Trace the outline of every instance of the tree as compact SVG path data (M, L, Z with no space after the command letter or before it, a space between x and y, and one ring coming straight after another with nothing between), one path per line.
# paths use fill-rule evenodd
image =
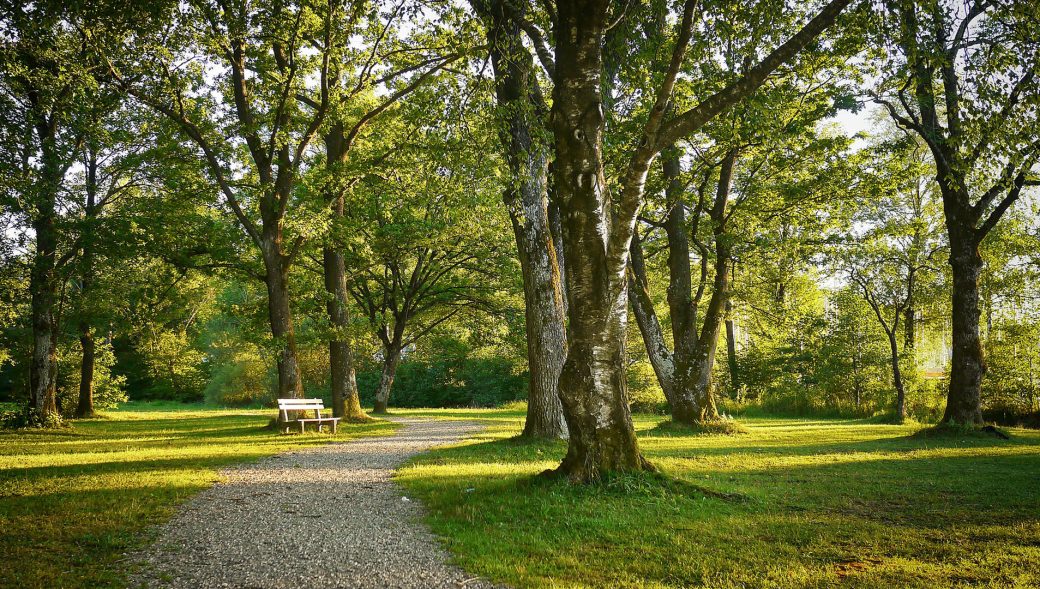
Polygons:
M525 3L514 5L506 0L473 0L472 5L485 22L490 53L495 75L495 88L501 122L500 135L512 177L502 197L510 217L523 276L525 300L525 324L529 373L528 404L523 436L537 438L566 438L567 428L558 391L559 378L566 355L566 338L564 324L564 303L558 251L553 235L548 196L548 167L550 153L544 119L547 108L533 58L522 42L521 30L528 8Z
M290 271L308 236L303 225L295 225L289 215L311 146L328 114L330 102L327 84L331 66L347 43L342 31L343 7L337 3L316 3L255 5L249 1L223 2L200 0L181 4L169 10L174 26L156 33L137 61L123 65L108 59L109 73L119 86L146 105L170 119L197 148L221 197L263 263L261 277L266 287L271 335L281 350L278 356L278 397L301 397L303 392L291 306ZM218 64L215 75L209 75L197 65L203 61ZM314 77L322 81L316 87L308 81Z
M792 182L799 170L812 167L820 178L836 179L848 176L845 170L829 162L846 148L842 139L817 133L814 128L820 119L834 112L835 94L844 90L838 85L821 85L816 78L833 77L844 67L844 56L814 50L788 66L786 75L775 77L753 97L705 128L702 137L665 151L661 168L663 203L650 196L640 221L660 233L667 252L668 283L667 294L672 343L669 349L651 300L639 232L632 237L629 298L650 358L677 422L690 424L718 419L712 383L716 351L724 324L729 332L729 361L732 381L737 381L732 319L731 282L738 252L752 237L749 233L758 218L773 214L777 208L814 207L824 194L839 185L818 181ZM722 32L726 64L749 64L740 54L749 50L729 37L751 41L770 22L745 15L754 24L749 32L732 25ZM786 194L777 189L786 181L800 186ZM682 175L682 160L691 161L692 170ZM732 78L736 73L723 70L719 75ZM698 259L699 273L692 268L694 258Z
M29 287L31 297L32 351L29 394L29 408L44 420L56 415L57 348L60 331L60 288L82 243L68 223L67 212L80 210L80 200L70 191L69 172L78 163L99 119L118 104L118 97L99 87L92 76L96 65L84 43L82 28L98 23L66 6L46 2L29 5L9 4L0 15L6 32L0 55L0 75L4 144L3 199L23 225L25 239L32 241L32 257ZM99 36L107 34L99 25Z
M850 281L857 286L872 310L888 341L893 388L896 394L894 417L898 423L906 419L906 395L901 368L900 340L912 351L914 344L915 299L928 272L935 272L933 260L943 247L939 234L938 210L924 175L925 159L918 151L916 141L897 140L882 141L872 149L869 161L876 162L873 172L877 177L875 181L867 183L877 194L854 214L852 226L868 228L846 240L854 243L843 255L843 265ZM905 321L904 333L900 333L900 321Z
M355 189L349 231L355 238L342 244L349 267L359 269L346 285L381 343L382 373L375 397L374 413L385 413L397 369L404 352L435 329L459 315L478 309L493 310L502 265L502 229L492 199L496 185L487 181L490 171L480 152L480 144L451 126L433 127L414 122L424 120L432 104L455 102L439 88L429 87L415 93L412 106L399 113L394 125L384 119L379 144L368 147L393 154L383 159L379 167L367 166L366 175Z
M628 252L648 170L659 152L701 128L704 124L756 90L776 68L785 63L833 23L851 0L833 0L788 41L777 47L743 75L689 109L672 115L667 108L693 32L696 3L691 0L683 6L669 63L656 68L664 73L647 92L650 103L635 146L630 149L618 181L617 199L613 199L604 169L603 148L605 125L602 84L604 38L613 23L624 16L623 11L611 14L609 1L559 1L548 5L553 28L553 54L539 52L553 76L553 106L549 116L555 151L553 178L561 213L568 320L568 356L561 373L560 392L570 436L568 452L557 472L575 481L592 481L611 471L635 471L652 468L638 450L626 397L624 357Z
M1040 64L1040 23L1035 12L1022 3L981 0L962 3L943 0L890 0L881 16L882 32L893 57L885 66L875 97L898 125L919 135L931 150L935 176L943 204L952 272L952 327L953 355L947 405L941 422L974 425L982 423L980 388L986 369L979 333L979 276L984 264L978 247L1033 180L1040 151L1040 140L1035 133L1040 92L1037 81Z
M373 125L382 114L427 82L437 72L462 58L467 51L463 26L451 28L451 10L442 8L423 19L403 20L412 11L406 2L399 3L391 11L367 13L364 2L352 2L348 11L345 38L353 36L354 45L331 61L329 75L321 80L322 96L328 96L329 122L323 129L322 136L325 149L325 175L322 194L332 218L332 227L343 221L348 194L356 178L347 173L345 168L356 142L368 126ZM332 330L329 345L333 414L355 420L366 419L360 404L355 376L353 353L346 335L350 325L350 307L344 258L334 239L326 239L323 255L323 270L328 297L327 310ZM325 107L320 103L309 100L310 106L317 111ZM385 96L374 98L376 92L385 92Z

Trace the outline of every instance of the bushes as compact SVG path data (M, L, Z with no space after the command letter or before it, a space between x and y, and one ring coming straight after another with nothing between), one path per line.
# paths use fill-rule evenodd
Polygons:
M95 410L101 411L115 408L119 403L127 402L126 387L126 377L112 373L115 363L115 357L111 342L106 339L97 339L95 345L95 356L93 402ZM59 374L57 396L57 402L62 414L66 417L70 417L75 413L79 397L82 353L77 343L59 346L58 368Z
M517 400L525 399L527 394L527 372L517 373L511 360L503 358L463 358L463 359L417 360L404 361L398 368L390 399L390 407L490 407ZM361 371L356 375L362 402L367 405L372 405L380 376L379 367L373 366Z
M255 348L244 346L239 350L223 354L211 372L210 378L204 389L204 397L207 403L214 405L229 406L238 406L270 403L274 398L273 375L268 364Z

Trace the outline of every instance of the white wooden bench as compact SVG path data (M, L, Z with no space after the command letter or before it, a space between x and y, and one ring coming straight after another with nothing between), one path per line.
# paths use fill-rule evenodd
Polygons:
M305 431L306 423L316 423L321 433L324 423L329 422L332 426L332 434L336 433L337 425L340 419L339 417L324 417L321 413L324 408L323 401L319 399L278 399L278 405L281 421L285 426L285 433L289 431L288 423L299 423L301 434ZM290 420L289 412L305 413L304 415ZM305 416L308 411L313 411L313 417Z

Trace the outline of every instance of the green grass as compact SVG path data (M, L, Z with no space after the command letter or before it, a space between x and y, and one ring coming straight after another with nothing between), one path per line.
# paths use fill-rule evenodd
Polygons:
M482 420L490 430L463 444L421 455L399 473L398 480L429 507L428 521L461 565L470 572L520 587L944 587L961 586L1040 587L1040 431L1010 430L1012 440L965 435L914 436L923 426L871 424L864 420L751 418L742 421L748 432L736 435L684 435L651 416L636 416L641 448L665 476L619 477L605 484L584 488L532 476L556 465L566 449L564 443L520 443L510 438L521 431L523 413L514 411L398 411L402 414Z
M148 528L168 518L181 502L220 479L218 469L230 464L250 461L285 450L357 437L389 434L396 426L386 421L345 425L335 438L327 434L283 435L264 428L274 414L273 410L219 410L175 404L138 403L95 419L74 421L72 427L54 431L0 431L0 587L117 587L125 585L123 554L141 545Z

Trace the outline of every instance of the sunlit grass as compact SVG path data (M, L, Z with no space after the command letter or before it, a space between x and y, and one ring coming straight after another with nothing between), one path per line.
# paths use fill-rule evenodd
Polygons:
M389 434L396 426L384 421L342 426L336 437L325 434L285 435L263 428L274 414L274 410L219 410L168 404L133 404L98 419L75 421L68 430L0 432L0 587L118 587L125 584L123 554L139 545L147 528L168 518L179 503L218 480L218 469L230 464L250 461L282 451L356 437Z
M481 420L489 429L466 443L420 456L398 474L398 480L429 506L429 521L462 566L471 572L522 587L824 587L838 585L856 587L1040 586L1040 431L1012 430L1012 441L975 437L911 437L921 426L880 425L858 420L743 419L747 434L717 436L681 435L660 426L661 417L636 416L642 450L666 476L624 477L604 485L583 488L538 479L534 475L557 464L566 449L564 443L525 443L510 439L522 430L523 408L504 411L415 411L400 414Z

